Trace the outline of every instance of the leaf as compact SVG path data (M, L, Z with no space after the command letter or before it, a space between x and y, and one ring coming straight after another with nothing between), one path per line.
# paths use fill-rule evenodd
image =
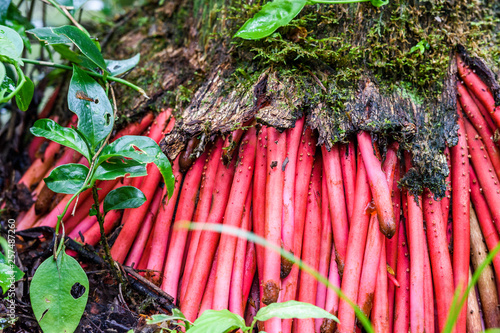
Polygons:
M387 5L389 2L389 0L370 0L372 5L376 7L380 7L384 5Z
M59 166L53 169L49 176L44 179L45 183L47 184L48 188L57 193L73 194L78 192L82 188L84 184L89 171L88 167L84 165L80 164L71 163Z
M305 303L296 301L288 301L281 303L273 303L265 307L260 309L257 313L254 319L258 321L266 321L270 319L275 317L283 319L297 318L301 319L310 318L324 318L331 319L338 322L337 316L336 317L325 310L309 303Z
M234 36L246 39L260 39L269 36L280 27L288 24L291 20L297 16L306 4L307 0L275 0L265 4L258 13L255 14L253 18L247 20Z
M0 82L3 82L4 78L6 74L6 71L5 66L1 61L0 63Z
M24 275L24 272L19 269L16 265L13 265L13 269L14 273L15 281L17 281L21 280ZM9 265L9 261L8 260L3 253L0 253L0 263Z
M82 53L100 68L104 71L107 71L103 56L98 48L87 34L76 27L66 25L68 26L38 28L29 30L28 32L34 34L37 39L48 44L62 44L71 43L75 44Z
M11 28L17 32L23 40L24 46L31 53L31 44L25 30L33 28L33 26L30 21L25 17L22 14L15 4L11 3L8 8L6 16L3 22L0 18L0 23Z
M167 157L163 153L157 143L149 137L141 136L130 136L132 135L122 137L106 146L99 157L98 165L111 158L116 156L121 157L121 156L133 159L139 162L146 163L155 163L161 173L166 184L169 196L173 193L173 189L175 184L175 178L173 175L171 165Z
M3 80L0 86L0 103L2 103L8 101L3 99L5 95L9 95L12 91L14 91L16 87L14 82L10 77L6 75Z
M0 21L3 21L5 18L7 14L9 6L10 6L11 0L4 0L0 2Z
M19 34L14 30L4 25L0 25L0 56L3 56L12 61L17 63L22 64L20 57L24 48L23 41Z
M56 262L52 256L45 260L39 267L33 277L30 288L30 299L35 316L44 333L49 333L74 332L76 329L84 312L88 297L89 291L89 283L85 273L77 261L68 255L62 250Z
M236 329L245 329L246 327L244 319L240 316L229 311L225 309L220 311L212 310L205 310L201 316L194 322L192 327L190 328L189 333L224 333Z
M69 10L71 14L72 13L73 14L79 9L88 1L86 0L57 0L54 2L56 2L61 5L67 7L73 7L73 9Z
M99 70L92 61L85 56L81 54L70 49L69 45L61 44L53 44L52 46L54 50L60 54L62 58L68 60L81 66L89 70L94 72L98 72Z
M107 69L111 76L115 76L126 72L133 68L139 63L140 59L140 54L138 53L133 57L128 59L122 60L105 60L106 65Z
M137 177L146 176L147 174L146 164L141 163L131 159L125 159L118 157L113 157L98 166L94 175L92 179L103 180L112 180L120 177L124 177L128 175L128 177Z
M0 252L0 286L2 289L4 295L9 288L11 284L17 281L21 280L24 274L16 265L10 264L5 256Z
M132 186L123 186L109 192L107 196L105 197L103 207L105 214L111 210L116 210L128 208L136 208L142 205L146 200L145 195L138 189Z
M25 77L25 81L21 89L16 93L15 97L18 108L22 111L26 111L28 108L31 101L33 97L34 91L34 85L30 78L26 76Z
M91 77L76 66L73 66L73 75L70 84L68 94L68 103L69 109L75 113L79 117L78 129L87 139L91 145L93 151L106 137L111 132L114 123L114 119L112 107L103 88Z
M32 134L39 137L43 137L75 150L84 156L90 161L90 157L88 148L85 142L78 133L78 132L71 128L62 127L54 121L50 119L40 119L35 122L33 126L30 130Z

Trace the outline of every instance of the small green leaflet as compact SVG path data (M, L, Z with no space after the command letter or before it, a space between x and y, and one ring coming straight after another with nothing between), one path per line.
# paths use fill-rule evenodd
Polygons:
M44 179L49 189L57 193L74 194L78 192L82 188L84 184L89 171L89 168L81 164L72 163L70 164L66 164L59 166L52 170L49 176Z
M5 57L8 62L22 64L22 61L20 59L24 46L23 41L19 34L14 30L10 28L0 24L0 60L2 56Z
M2 289L4 295L9 288L9 287L13 282L21 280L24 274L15 264L11 266L8 262L7 258L0 252L0 286Z
M114 119L112 107L104 90L96 81L83 71L76 66L73 66L73 75L70 84L68 94L68 103L69 109L75 113L79 117L78 129L87 139L91 145L92 150L96 148L106 137L111 132L114 123Z
M98 180L111 180L126 176L131 177L137 177L146 176L147 174L146 164L141 163L131 159L126 159L118 157L113 157L99 165L96 170L93 176L93 179Z
M255 40L269 36L279 28L286 25L299 14L306 4L337 4L357 2L365 2L369 0L354 1L350 0L342 1L344 0L274 0L265 4L258 13L255 14L251 19L247 20L241 28L237 32L233 37L239 37L244 39ZM376 7L379 7L388 3L390 0L370 0L371 4Z
M62 58L79 65L91 71L95 72L99 72L100 70L90 59L83 55L70 49L69 45L63 44L52 44L53 49L60 54Z
M145 195L138 189L132 186L123 186L109 192L107 196L105 197L103 205L104 212L105 214L111 210L114 210L130 208L136 208L142 205L146 200Z
M105 60L106 65L107 69L111 76L114 76L122 74L128 71L133 68L139 63L140 59L140 54L137 54L133 57L128 59L122 60Z
M53 255L43 262L36 271L31 283L30 290L30 299L35 316L44 333L49 333L74 332L78 325L85 309L89 292L89 283L86 274L76 260L68 255L63 250L55 261Z
M26 111L28 108L31 101L33 97L34 91L34 85L30 78L26 76L25 77L26 82L22 85L22 86L18 93L15 95L16 103L18 107L21 111Z
M255 320L260 321L266 321L270 319L275 317L283 319L297 318L301 319L310 318L324 318L331 319L338 322L338 318L321 308L316 306L309 303L300 302L296 301L288 301L281 303L273 303L265 307L260 309L255 316Z
M0 62L0 82L3 82L4 78L6 75L6 70L4 64ZM0 98L2 97L1 95Z
M6 102L6 100L3 100L5 96L9 94L16 88L14 82L9 76L5 75L3 80L0 86L0 103Z
M43 137L75 150L84 156L90 161L90 156L88 148L84 140L80 136L77 131L71 128L62 127L54 121L50 119L40 119L35 122L33 126L30 130L32 134L39 137Z
M142 163L155 163L162 175L168 191L168 195L171 196L173 192L175 181L170 163L167 157L163 153L157 143L149 137L139 136L124 136L106 146L102 151L97 165L101 164L105 161L113 157L122 157L130 158Z
M51 27L31 29L27 32L34 34L41 42L45 42L47 44L64 44L71 43L75 44L82 53L84 55L97 65L97 66L107 73L106 64L100 51L89 36L75 26L63 26L59 27Z
M246 328L245 322L242 317L227 310L222 310L218 311L214 310L205 310L201 316L193 323L193 325L188 332L191 333L215 333L228 332L235 329L242 329Z
M4 0L0 2L0 21L3 21L7 14L7 12L11 2L11 0Z
M88 0L55 0L55 2L63 6L67 7L71 7L73 8L68 11L73 14L84 5L87 1Z
M235 35L235 37L239 37L245 39L260 39L269 36L280 27L288 24L291 20L297 16L306 4L307 0L274 0L274 1L266 3L258 13L254 15L254 17L246 21L242 27L238 31Z

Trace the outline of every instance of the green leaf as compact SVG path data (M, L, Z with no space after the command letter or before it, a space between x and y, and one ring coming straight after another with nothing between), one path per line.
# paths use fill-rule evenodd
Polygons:
M311 304L295 301L288 301L281 303L273 303L265 307L260 309L257 313L254 319L258 321L266 321L270 319L275 317L283 319L298 318L298 319L313 318L324 318L331 319L338 322L338 318L321 308Z
M384 5L387 5L389 2L389 0L370 0L372 5L376 7L380 7Z
M17 266L13 264L11 265L8 261L6 257L0 252L0 286L2 289L4 295L9 288L11 284L17 281L21 280L24 274Z
M82 188L84 184L89 171L88 167L84 165L80 164L71 163L56 167L52 171L48 177L44 179L45 183L47 184L48 188L57 193L73 194L78 192Z
M73 7L73 9L69 10L71 14L72 13L73 14L79 9L88 1L86 0L56 0L57 3L63 6L69 7Z
M246 21L234 36L246 39L260 39L269 36L280 27L288 24L291 20L297 16L306 4L307 0L275 0L265 4L258 13L255 14L254 17Z
M70 49L69 45L61 44L53 44L52 46L54 50L60 54L62 58L79 65L89 70L97 73L99 70L92 61L85 56L81 54Z
M11 1L12 0L4 0L0 2L0 21L3 21L7 15L8 9L10 5Z
M155 163L162 175L166 184L169 196L173 193L173 189L175 184L175 178L173 175L171 165L167 157L163 153L157 143L149 137L141 136L124 136L115 141L104 148L99 157L98 165L113 157L127 157L143 163Z
M146 322L148 325L159 324L165 322L171 321L172 322L176 322L173 324L178 325L184 327L187 329L191 328L192 323L188 320L186 318L182 312L179 309L176 308L172 309L172 315L160 314L151 316L151 319L147 319ZM177 321L182 321L185 323L180 323Z
M146 176L147 172L146 165L131 159L125 159L118 157L114 157L99 165L96 170L93 176L93 179L100 180L111 180L128 175L128 177L137 177Z
M68 103L69 109L75 113L79 117L78 129L87 139L91 145L93 150L102 142L111 131L114 123L114 119L112 107L103 88L92 78L78 67L73 66L74 72L70 84L68 94Z
M62 44L71 43L75 44L82 53L100 68L104 71L107 71L103 56L97 46L95 45L93 40L85 33L76 27L74 26L63 26L59 27L48 27L32 29L27 32L34 34L41 42L45 42L47 44Z
M22 87L19 91L15 96L16 101L18 108L22 111L26 111L28 108L31 101L33 97L34 91L34 85L30 78L26 76L25 77L25 81Z
M44 333L49 333L74 332L76 329L84 312L88 297L89 291L89 283L85 273L79 264L75 259L68 255L62 250L56 262L52 256L45 260L36 271L31 283L30 290L30 299L35 316ZM83 295L81 292L84 287Z
M40 119L35 122L33 126L30 130L32 134L39 137L43 137L75 150L84 156L90 161L90 157L88 148L85 142L78 133L77 131L71 128L62 127L54 121L50 119Z
M231 331L235 329L243 329L247 328L244 320L242 317L229 311L225 309L226 310L215 311L217 310L205 310L199 318L194 322L192 327L190 328L189 333L223 333Z
M106 65L107 69L111 76L115 76L126 72L133 68L139 63L140 59L140 54L138 53L133 57L128 59L122 60L105 60Z
M0 18L0 23L13 29L19 34L23 41L24 45L29 52L31 52L31 44L28 37L27 38L26 30L33 28L33 26L30 21L25 17L22 14L15 4L11 3L8 8L6 16L3 22Z
M14 30L4 25L0 25L0 56L3 56L12 61L17 63L22 64L20 57L24 48L23 41L19 34Z
M136 208L142 205L146 200L145 195L138 189L132 186L123 186L109 192L107 196L105 197L103 207L105 214L111 210L116 210L128 208Z
M5 66L1 61L0 63L0 82L4 82L3 81L6 75L6 71ZM0 97L1 99L1 95Z
M0 103L6 102L7 101L3 99L5 95L9 95L12 91L14 91L16 87L14 81L7 75L5 75L3 80L0 86Z

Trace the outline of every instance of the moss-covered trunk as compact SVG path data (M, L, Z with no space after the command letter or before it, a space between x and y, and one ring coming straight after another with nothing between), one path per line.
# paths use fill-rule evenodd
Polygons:
M295 118L303 114L307 115L307 124L319 131L319 142L328 146L337 141L343 141L360 129L369 130L382 145L389 140L396 139L413 152L415 169L403 180L416 191L427 185L437 194L442 195L445 187L444 176L449 172L442 151L445 145L455 145L456 94L455 89L456 71L454 56L457 45L462 45L472 54L484 58L486 63L496 69L499 61L500 5L493 1L436 1L397 0L377 9L369 3L342 5L309 5L287 26L268 37L257 41L247 41L232 37L239 27L261 7L261 2L247 4L240 0L195 0L154 3L134 10L124 17L107 44L105 51L117 58L130 56L139 51L142 55L140 66L129 74L129 79L145 87L151 99L147 100L124 89L120 93L122 104L128 107L122 114L131 116L147 108L154 109L174 107L177 113L177 123L173 132L166 137L162 148L172 158L182 151L187 141L195 135L200 139L199 152L215 133L225 134L251 120L281 128L293 127Z

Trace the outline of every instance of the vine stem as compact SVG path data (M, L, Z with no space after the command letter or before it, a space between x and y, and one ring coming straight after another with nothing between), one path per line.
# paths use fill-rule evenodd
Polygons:
M123 276L121 273L120 269L118 269L111 255L110 250L109 244L106 237L104 227L104 215L100 213L97 186L94 184L92 188L92 192L94 201L94 208L96 211L96 215L98 223L99 223L101 239L101 243L104 249L105 255L105 261L109 264L119 283L123 284L124 282Z
M149 97L143 89L135 85L130 82L123 79L112 76L107 76L86 70L82 70L87 74L91 76L96 77L103 79L120 83L133 89L138 92L147 99L149 99ZM35 60L32 59L22 58L23 62L32 64L52 67L67 70L73 70L73 67L65 65L57 64L52 62Z
M7 101L14 97L21 89L26 82L26 79L21 69L17 63L15 63L14 66L19 77L19 82L17 86L14 91L12 91L9 95L2 99L2 101Z

